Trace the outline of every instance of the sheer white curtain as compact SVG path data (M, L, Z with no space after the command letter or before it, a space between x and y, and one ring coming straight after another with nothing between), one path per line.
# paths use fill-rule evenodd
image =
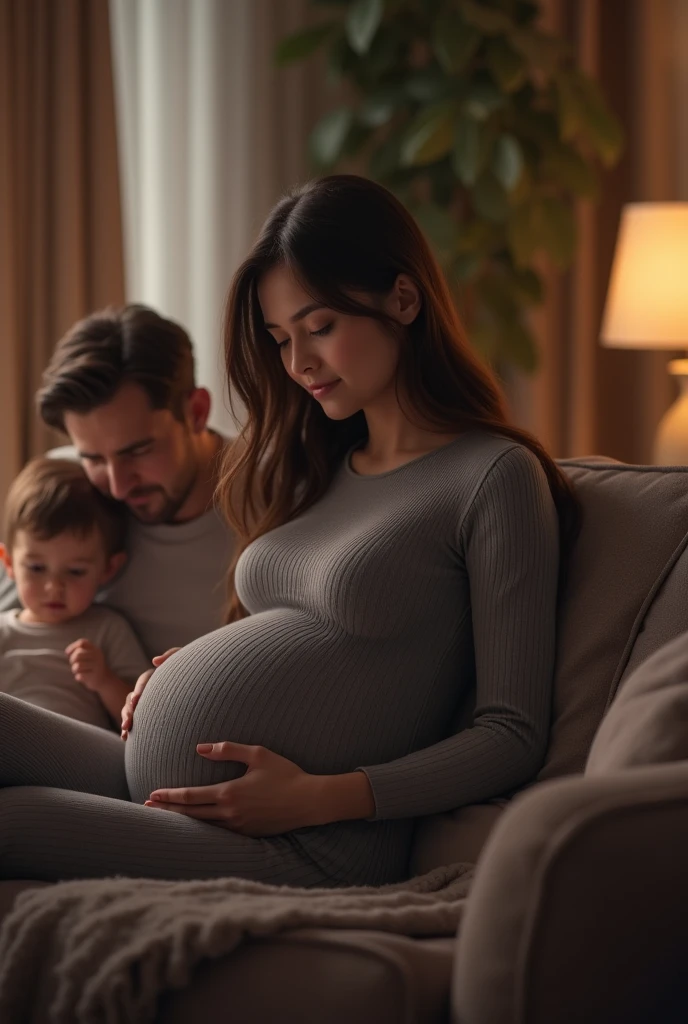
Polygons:
M214 393L213 424L230 432L234 429L224 400L220 332L223 306L230 277L248 249L268 209L284 189L306 178L305 141L314 116L314 92L306 83L310 69L274 70L271 57L277 40L306 23L308 0L110 0L124 217L127 300L144 302L188 327L195 344L199 381Z

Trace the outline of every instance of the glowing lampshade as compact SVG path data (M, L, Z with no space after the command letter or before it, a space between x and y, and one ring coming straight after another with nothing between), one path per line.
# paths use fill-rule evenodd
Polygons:
M688 349L688 202L628 204L623 210L603 320L601 338L603 345L611 347L649 349Z

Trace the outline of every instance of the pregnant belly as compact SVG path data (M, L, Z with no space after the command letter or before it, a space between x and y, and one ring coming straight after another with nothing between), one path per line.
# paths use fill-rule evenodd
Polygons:
M368 716L368 705L358 697L352 703L342 682L349 670L339 649L342 642L328 626L295 611L279 610L255 615L195 640L164 663L152 676L136 708L133 725L125 750L125 763L131 799L143 803L155 788L206 785L236 778L245 772L244 766L235 762L211 762L196 754L197 743L227 740L265 746L297 762L305 771L326 772L349 770L352 758L370 753L370 731L355 716ZM358 744L355 737L368 738Z

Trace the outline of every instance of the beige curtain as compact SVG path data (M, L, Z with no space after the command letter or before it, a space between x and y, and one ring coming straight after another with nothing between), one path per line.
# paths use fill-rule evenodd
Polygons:
M0 327L0 505L9 482L28 457L45 450L53 440L35 415L33 399L42 371L59 337L76 319L105 304L123 302L124 291L119 191L107 0L0 0Z
M580 203L578 210L579 246L574 266L567 274L546 273L549 286L547 302L534 318L542 356L541 370L534 379L517 378L511 384L512 407L519 421L536 432L556 456L600 453L630 462L649 462L657 422L676 394L665 369L671 353L648 353L601 349L598 337L621 208L625 202L680 199L677 141L679 118L686 115L679 102L677 11L684 0L542 0L545 26L564 35L571 43L582 68L599 80L625 128L628 143L620 164L605 177L599 205Z

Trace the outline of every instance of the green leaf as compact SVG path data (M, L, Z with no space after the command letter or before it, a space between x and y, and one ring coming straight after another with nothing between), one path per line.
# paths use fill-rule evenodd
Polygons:
M440 256L446 256L454 247L456 236L456 225L447 209L442 207L435 203L426 203L413 209L413 213L422 230Z
M479 271L482 265L482 256L476 252L468 252L457 255L454 260L452 266L453 273L460 281L465 282L474 278Z
M624 144L623 131L619 122L611 111L598 85L590 78L576 71L562 72L557 78L557 86L559 98L561 132L563 140L570 140L580 133L589 140L606 166L611 166L618 160Z
M493 8L486 6L484 2L477 2L477 0L461 0L460 9L465 20L485 34L491 35L510 32L513 28L513 22L508 15Z
M346 19L345 28L347 37L352 48L357 54L362 55L367 52L381 22L384 11L384 0L356 0L350 8Z
M574 149L567 144L555 144L546 151L541 163L541 175L582 198L598 199L599 194L599 180L595 168L590 164Z
M359 64L366 76L364 85L366 90L388 84L399 77L400 69L404 69L403 74L406 75L406 61L407 37L403 28L398 26L395 21L388 21L384 27L384 31L377 32L373 39L369 49Z
M499 230L495 225L484 220L474 219L463 223L460 227L457 239L457 252L463 253L478 252L484 255L489 254L495 243Z
M537 347L533 335L517 315L506 320L498 319L495 324L497 336L497 349L512 364L529 374L534 373L539 363Z
M507 280L509 289L519 304L524 305L540 304L544 298L544 287L541 279L537 273L530 268L514 269L509 274Z
M329 112L317 123L311 134L309 142L311 154L316 164L324 168L335 164L340 157L348 134L353 122L353 112L350 108L342 107Z
M454 105L445 103L420 112L410 125L401 152L401 163L407 166L420 166L432 163L444 157L452 148L454 135L455 113Z
M446 95L448 84L446 78L439 69L430 67L409 74L405 83L406 92L410 98L420 103L435 102Z
M487 76L479 76L469 85L464 98L464 107L467 113L479 120L483 120L489 117L492 112L503 106L505 99L503 94Z
M495 37L489 41L486 53L486 59L487 65L495 80L504 91L508 93L514 91L520 87L526 79L528 68L523 56L515 51L503 37Z
M448 74L453 75L462 71L466 66L479 46L481 39L481 33L474 27L466 23L456 11L446 10L437 17L433 30L433 48L440 64Z
M441 206L447 208L454 200L457 190L457 182L455 173L452 167L451 160L447 158L437 162L427 169L428 176L430 180L432 199Z
M279 43L275 51L275 62L278 67L283 67L310 56L333 31L337 27L333 21L312 27L300 32L290 35Z
M401 150L405 137L407 126L405 125L390 134L379 143L370 155L368 166L370 176L376 180L385 180L401 168Z
M548 197L540 201L538 211L538 221L537 228L541 243L557 266L564 268L570 264L575 249L576 237L576 229L573 211L571 207L554 198Z
M472 345L488 363L493 363L497 354L497 333L492 324L483 317L482 321L478 321L471 326L469 333L469 339Z
M527 267L539 246L539 239L537 217L537 211L533 204L526 202L515 208L511 214L507 226L507 239L516 264L520 267Z
M527 25L536 20L540 13L540 9L539 4L530 0L517 0L515 14L515 19L519 25Z
M365 98L359 110L359 119L363 125L375 128L387 123L392 117L398 106L404 99L403 90L398 86L390 86L373 92Z
M355 66L358 62L358 57L351 48L345 36L342 34L335 38L327 50L327 69L328 83L336 85L347 75L352 73Z
M367 143L373 130L367 126L360 124L354 120L348 132L345 137L340 156L342 158L356 156Z
M486 129L484 122L479 122L464 113L459 119L456 125L452 162L456 175L465 186L470 187L474 185L486 163L491 135Z
M479 178L471 194L473 206L476 212L487 220L497 223L504 221L507 217L509 206L507 196L503 187L492 174L488 172Z
M497 139L494 150L491 164L494 175L507 191L512 191L518 183L523 172L524 162L523 152L518 141L514 136L507 134L502 134Z
M510 41L512 45L526 60L531 66L535 66L549 75L553 73L559 63L569 52L569 47L563 40L555 36L532 29L520 29L510 34Z

